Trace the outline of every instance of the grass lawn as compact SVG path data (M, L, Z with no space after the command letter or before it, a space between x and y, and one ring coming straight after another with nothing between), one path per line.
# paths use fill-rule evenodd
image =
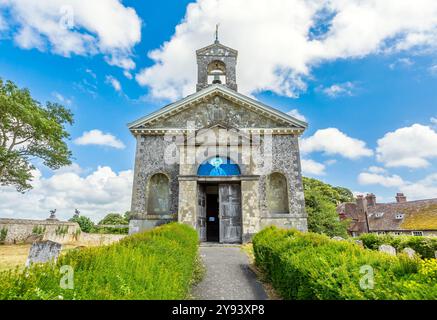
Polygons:
M29 251L31 245L0 245L0 271L4 271L10 269L12 269L18 266L22 266L24 267Z
M31 246L30 244L25 244L21 245L0 245L0 272L15 268L16 267L20 267L24 268L25 263ZM67 252L72 249L78 247L78 245L73 245L67 244L69 245L63 245L61 254Z

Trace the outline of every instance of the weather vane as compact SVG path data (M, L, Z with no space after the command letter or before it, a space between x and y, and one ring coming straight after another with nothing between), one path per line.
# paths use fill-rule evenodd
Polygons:
M219 39L218 35L219 31L219 24L216 24L215 40L216 43L219 43Z

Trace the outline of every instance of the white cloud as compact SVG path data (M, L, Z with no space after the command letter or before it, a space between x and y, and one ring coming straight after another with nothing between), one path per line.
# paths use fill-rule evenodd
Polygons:
M54 171L55 173L55 174L74 173L79 175L83 173L84 173L84 169L80 167L80 165L76 163L72 163L71 165L65 167L61 167L60 169Z
M401 177L397 175L387 176L389 175L383 175L374 173L370 173L364 172L366 173L360 173L358 177L358 182L362 185L381 185L385 187L400 187L404 185L405 183Z
M310 159L302 159L301 162L302 167L302 171L304 174L320 176L325 174L326 165L322 164Z
M414 61L413 61L409 58L399 58L393 63L389 65L389 68L393 70L397 68L398 66L401 67L412 67L410 66L414 65Z
M35 48L42 50L48 49L54 53L68 57L73 54L82 55L92 55L100 53L104 55L108 63L126 69L135 69L135 64L131 58L133 48L141 39L141 21L134 9L124 6L120 0L83 1L79 0L46 0L42 1L24 0L2 0L0 4L0 9L10 11L10 17L9 25L14 35L14 39L18 46L28 49Z
M359 196L365 196L370 193L368 192L356 191L352 191L353 194L355 198Z
M0 12L0 31L5 30L7 29L7 25L5 19L1 14ZM1 2L0 4L0 9L1 7Z
M82 136L73 141L78 145L95 145L106 146L118 149L124 149L125 147L122 141L121 141L111 134L105 133L99 130L95 129L88 132L84 132Z
M377 174L381 174L386 172L386 169L376 166L372 166L368 168L368 172Z
M290 111L287 114L299 120L304 121L306 122L307 120L305 116L300 113L298 109L294 109Z
M133 80L133 77L131 73L129 71L125 70L123 73L125 77L131 80L132 78Z
M388 167L398 167L421 168L426 167L430 165L429 160L433 159L437 159L437 132L428 126L424 126L419 124L415 124L410 127L406 127L398 129L396 131L387 133L384 137L378 140L377 155L377 160L383 163Z
M336 128L329 128L325 129L319 130L312 136L301 140L300 144L302 153L306 154L314 152L323 152L328 155L338 155L350 159L357 159L359 158L373 155L373 151L367 148L365 142L348 136Z
M398 175L390 175L385 169L377 167L370 167L367 171L359 174L358 179L359 184L364 185L378 185L389 188L395 188L406 195L409 200L416 200L437 198L437 173L433 173L422 179L415 182L406 181ZM362 192L358 194L367 194Z
M431 117L430 120L431 124L432 124L436 126L437 126L437 118L435 117Z
M114 77L110 75L107 75L106 78L106 83L110 84L117 92L120 92L122 90L120 82Z
M409 200L432 199L437 198L437 173L435 173L430 175L425 178L414 183L407 184L401 187L400 186L400 191L406 195Z
M70 106L72 103L72 99L70 99L65 97L61 94L57 92L53 92L52 94L61 104L65 104L66 106Z
M85 69L85 72L91 76L92 78L96 79L97 77L97 76L92 69Z
M338 84L330 85L332 86L326 88L322 88L322 92L328 96L332 98L335 98L341 96L351 96L355 93L352 92L355 90L355 85L351 82L347 82L345 83Z
M437 64L435 64L429 67L429 71L431 74L432 75L437 75Z
M188 5L185 17L175 30L174 35L159 48L148 53L150 58L154 61L153 65L141 71L136 78L141 85L150 87L152 96L158 98L175 99L193 92L196 81L196 71L195 50L212 43L215 23L220 22L220 39L222 43L239 50L238 75L238 83L241 92L247 94L270 90L278 94L295 97L301 91L306 89L305 79L311 75L311 68L325 61L349 58L361 58L371 54L398 52L405 50L421 49L435 50L437 41L437 0L332 0L328 1L320 0L305 1L299 0L248 1L244 0L199 0Z
M58 171L50 177L44 178L38 170L34 170L33 189L25 194L18 193L14 188L4 187L0 189L0 217L43 219L49 217L49 210L57 209L57 217L64 221L72 217L76 208L80 210L82 214L91 218L96 222L112 211L123 213L128 210L130 206L133 175L131 170L116 173L109 167L100 167L89 175L82 177L76 172L77 166L72 170Z

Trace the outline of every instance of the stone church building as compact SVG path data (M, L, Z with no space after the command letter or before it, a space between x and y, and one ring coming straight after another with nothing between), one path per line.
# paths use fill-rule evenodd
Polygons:
M308 128L306 123L238 92L236 79L237 51L223 45L216 39L215 43L197 51L198 77L197 92L165 107L130 124L129 129L137 141L131 211L138 217L130 223L130 232L135 233L171 221L178 221L189 225L198 230L201 241L228 243L249 242L253 234L270 225L307 231L307 217L305 211L298 138Z

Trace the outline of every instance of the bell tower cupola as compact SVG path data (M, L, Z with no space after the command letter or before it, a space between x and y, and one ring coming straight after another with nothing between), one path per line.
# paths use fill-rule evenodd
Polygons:
M198 75L197 92L212 85L223 85L233 90L237 91L236 74L236 70L238 51L225 46L220 43L218 37L218 25L216 26L215 42L211 45L196 51L198 70Z

